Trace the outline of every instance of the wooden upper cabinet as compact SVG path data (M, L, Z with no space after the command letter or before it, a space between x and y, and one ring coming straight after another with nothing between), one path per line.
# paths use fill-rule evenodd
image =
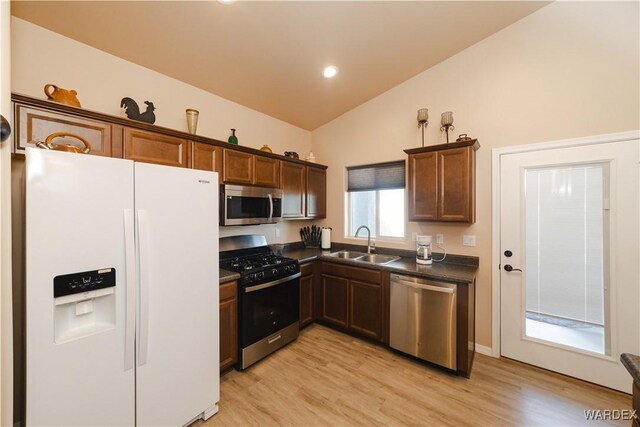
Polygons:
M437 220L437 152L433 152L420 153L409 156L409 182L408 186L409 204L409 218L411 221L426 220Z
M280 160L256 155L254 161L254 185L278 188L280 187Z
M306 178L306 217L311 218L326 218L326 205L327 201L326 192L326 169L322 169L313 167L306 167L307 171Z
M305 218L306 170L306 166L293 162L281 161L281 186L283 191L282 212L283 218Z
M178 167L189 167L190 151L189 146L190 142L184 139L166 135L129 128L124 128L124 158L136 161Z
M77 135L87 140L91 146L90 154L105 156L112 156L112 138L121 128L108 123L79 117L56 112L52 112L15 103L15 140L14 149L16 153L24 153L25 147L36 147L34 141L44 142L49 135L62 132ZM72 137L61 137L51 140L55 144L70 144L83 147L82 142ZM113 156L121 153L122 134L118 134L113 143L121 145L114 150Z
M192 168L201 170L210 171L221 173L222 171L222 148L214 145L197 142L194 142L192 146Z
M470 161L472 156L470 148L465 147L460 148L438 151L438 192L440 196L438 200L438 219L445 221L472 222L472 203L471 194L473 186L473 182L470 177L473 166Z
M224 149L223 162L223 182L228 183L252 185L254 181L254 155L240 151L228 149Z
M408 189L409 199L409 221L433 221L475 223L475 153L479 147L478 140L472 140L434 146L405 150L409 157Z

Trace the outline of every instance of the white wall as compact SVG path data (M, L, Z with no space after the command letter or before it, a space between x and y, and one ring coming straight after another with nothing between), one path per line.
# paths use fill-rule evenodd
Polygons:
M11 291L12 287L11 274L11 212L10 191L11 169L10 165L11 157L10 139L0 146L0 425L7 426L13 424L13 383L12 328ZM10 60L11 56L10 35L10 3L6 1L0 1L0 112L6 119L11 121L10 78Z
M425 145L447 142L439 129L440 113L454 111L455 135L466 133L479 139L481 147L477 154L477 221L474 225L407 222L407 237L404 242L377 244L412 249L411 233L430 234L443 233L448 252L480 256L477 299L477 342L489 346L491 341L491 148L640 129L639 4L635 2L555 2L312 132L312 147L319 161L328 165L328 219L324 222L334 228L334 241L349 241L344 237L344 166L407 158L402 149L420 147L420 132L416 125L416 110L423 107L430 109L430 122L425 137ZM462 247L462 234L476 234L477 247Z
M194 108L200 111L198 134L226 141L230 133L229 128L236 128L240 145L258 148L267 143L275 153L282 154L286 151L296 151L304 158L310 149L310 132L230 101L172 78L127 61L15 17L11 19L12 68L11 88L13 92L46 99L43 90L44 84L52 83L64 88L76 90L83 108L113 115L121 115L120 100L126 96L133 98L141 107L146 99L152 101L156 107L156 125L186 131L185 108ZM299 240L298 230L302 224L298 221L279 224L280 237L276 237L275 226L241 227L226 227L221 229L221 235L253 233L265 233L270 242Z

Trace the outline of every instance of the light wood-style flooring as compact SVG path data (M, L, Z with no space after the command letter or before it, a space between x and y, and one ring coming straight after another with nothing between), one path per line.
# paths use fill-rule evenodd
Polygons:
M436 425L514 426L529 425L562 426L630 425L629 421L606 422L585 420L584 409L631 409L631 396L513 361L476 355L471 379L457 377L436 368L408 359L385 348L317 325L312 325L302 331L298 340L243 372L231 371L221 378L220 412L205 423L195 424L200 427L253 425L257 426Z

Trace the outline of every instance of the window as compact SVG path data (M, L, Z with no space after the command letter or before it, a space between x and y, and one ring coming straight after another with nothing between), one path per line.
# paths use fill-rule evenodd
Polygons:
M354 237L359 226L366 225L371 231L371 237L384 238L404 238L405 234L405 161L400 161L352 167L347 167L346 220L347 236ZM362 232L359 236L367 236Z

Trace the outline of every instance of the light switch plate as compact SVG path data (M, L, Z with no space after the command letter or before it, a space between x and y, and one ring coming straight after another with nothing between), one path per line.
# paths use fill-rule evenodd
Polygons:
M436 234L436 243L439 244L444 244L444 239L443 234Z
M476 236L474 235L463 235L463 246L476 246Z

